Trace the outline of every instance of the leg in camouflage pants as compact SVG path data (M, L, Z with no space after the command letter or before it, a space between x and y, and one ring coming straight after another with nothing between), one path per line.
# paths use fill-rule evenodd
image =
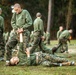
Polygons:
M5 50L5 45L2 33L0 35L0 58L4 58Z
M25 49L28 45L28 40L29 36L28 31L27 31L23 33L23 42L21 44L19 41L19 36L16 32L12 32L8 41L6 44L5 48L6 50L6 60L10 60L12 56L12 49L14 49L18 42L19 44L19 49L24 51Z
M67 66L71 65L75 65L71 63L73 62L69 62L67 59L56 56L51 54L43 53L39 52L36 56L38 56L37 61L39 62L36 64L40 64L44 66L62 66L59 64L65 65L63 66L69 65ZM36 61L36 60L35 59L35 61Z
M42 40L41 41L41 36L40 32L35 32L34 35L34 40L30 50L32 54L39 45L40 49L40 50L44 51L42 52L52 53L52 50L47 48L44 44Z
M61 51L62 53L66 51L68 52L68 50L67 39L59 39L59 43L61 43L62 44L60 48L61 48Z

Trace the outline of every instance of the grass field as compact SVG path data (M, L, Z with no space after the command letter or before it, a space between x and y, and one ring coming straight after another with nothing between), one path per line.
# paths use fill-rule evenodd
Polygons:
M24 66L5 66L5 62L1 61L0 64L0 75L76 75L76 66L67 66L57 67L59 66L53 67L44 67L40 65L41 66L28 66L30 67ZM76 61L76 53L72 53L74 54L68 54L69 55L66 54L57 54L63 56L70 60L72 60ZM70 44L69 45L69 49L71 49L76 50L76 40L72 40ZM51 45L50 46L52 47L57 44L57 41L51 41ZM73 57L69 58L66 57L69 56L68 55Z

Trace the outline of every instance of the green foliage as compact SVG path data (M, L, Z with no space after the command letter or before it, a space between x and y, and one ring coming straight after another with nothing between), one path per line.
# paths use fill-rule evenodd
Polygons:
M9 9L7 5L6 7L0 4L0 8L2 8L2 13L3 11L2 15L4 18L8 15L8 11Z

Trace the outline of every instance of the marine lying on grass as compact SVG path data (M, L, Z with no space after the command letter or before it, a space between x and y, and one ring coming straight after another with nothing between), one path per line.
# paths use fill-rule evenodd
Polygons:
M10 64L8 65L25 65L30 66L35 65L33 66L37 65L50 66L48 67L53 66L69 66L76 65L76 63L74 61L70 61L64 58L59 57L52 54L45 53L39 52L37 52L30 54L29 48L27 48L25 54L23 52L19 52L19 56L18 54L19 57L15 56L17 57L12 57L10 61ZM23 57L24 57L24 58L23 59Z

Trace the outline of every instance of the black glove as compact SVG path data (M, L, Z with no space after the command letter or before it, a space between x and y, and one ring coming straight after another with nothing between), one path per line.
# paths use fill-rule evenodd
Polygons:
M53 54L57 51L57 47L53 47L52 50L52 54Z

